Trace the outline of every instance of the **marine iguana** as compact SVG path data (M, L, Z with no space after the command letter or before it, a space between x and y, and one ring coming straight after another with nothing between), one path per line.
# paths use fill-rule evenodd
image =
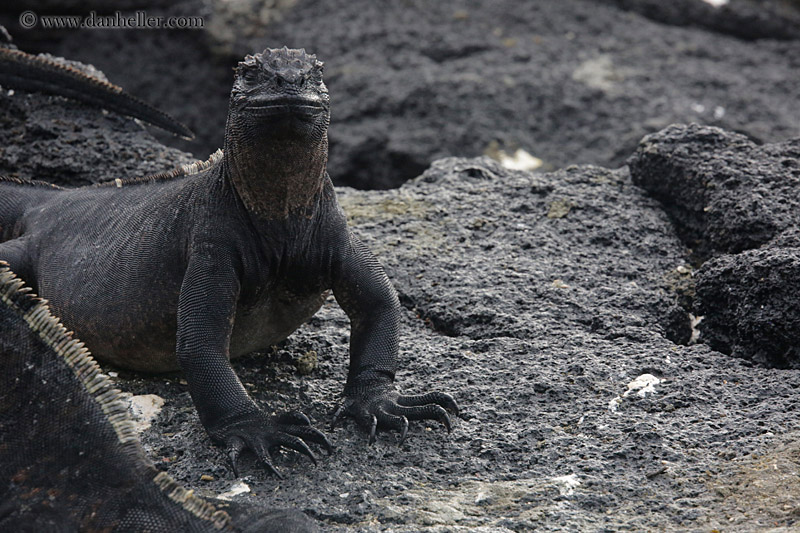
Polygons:
M127 93L120 87L98 78L89 75L73 67L42 56L32 55L17 49L10 42L10 37L4 28L0 25L0 86L7 89L42 92L68 98L108 109L123 115L136 118L187 139L194 139L194 134L189 128L166 113Z
M71 337L48 309L45 302L32 294L15 275L0 263L0 430L0 531L142 531L170 533L178 531L214 532L221 531L296 533L318 531L313 522L300 512L291 510L272 510L223 502L207 502L182 487L165 473L158 471L144 454L123 399L80 341Z
M330 98L322 77L324 65L313 55L283 47L248 56L236 67L223 148L206 162L149 177L70 190L7 178L0 181L0 258L49 301L58 316L84 340L100 360L134 370L156 372L182 369L201 421L214 442L224 445L236 476L239 453L248 448L276 475L269 449L287 447L315 458L305 440L332 449L326 435L310 426L305 415L272 419L252 401L230 365L230 359L279 343L317 311L331 290L351 321L350 362L343 400L334 416L334 423L348 415L370 430L369 443L374 442L377 427L399 430L404 440L410 420L434 419L451 428L447 410L459 412L454 398L441 392L402 396L393 385L397 365L400 307L398 298L381 265L349 229L326 170Z

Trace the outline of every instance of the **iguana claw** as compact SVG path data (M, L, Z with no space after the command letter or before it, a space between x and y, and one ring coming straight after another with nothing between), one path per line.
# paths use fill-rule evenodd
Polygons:
M338 423L343 419L345 415L346 407L345 403L343 403L338 406L333 415L332 422L331 420L330 430L333 431Z
M292 449L307 456L316 466L317 460L306 441L322 445L329 455L334 448L324 434L311 426L307 416L298 412L286 413L271 419L259 411L246 414L211 431L213 439L225 444L228 458L235 476L239 478L238 459L243 449L250 449L267 469L279 478L283 478L272 462L272 451L282 448Z
M311 422L309 418L303 413L298 411L291 411L280 414L276 418L276 422L280 424L285 424L302 425L311 426Z
M236 478L240 477L237 463L239 455L246 445L242 440L237 437L233 437L228 440L226 452L233 472Z
M423 420L428 419L440 421L450 432L452 427L448 409L458 416L459 409L457 403L449 394L438 392L416 395L401 395L390 386L380 386L361 389L349 395L334 413L331 429L345 416L351 416L361 425L369 430L368 444L374 444L378 428L387 428L401 431L399 445L403 444L407 435L410 420Z
M376 433L378 421L377 417L374 415L372 415L371 419L370 434L368 444L371 445L375 442L376 438Z

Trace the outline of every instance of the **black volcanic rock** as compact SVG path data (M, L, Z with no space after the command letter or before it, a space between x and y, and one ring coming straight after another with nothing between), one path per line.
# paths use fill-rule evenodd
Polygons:
M371 0L249 0L243 3L222 0L181 2L182 13L207 16L204 30L168 31L138 30L46 32L20 29L12 12L6 20L21 49L45 51L95 64L112 80L188 124L199 136L193 144L156 134L165 143L192 151L201 159L221 144L232 74L230 69L243 55L270 46L305 47L326 62L326 78L332 94L331 172L337 183L362 188L392 188L416 176L438 158L515 152L519 148L541 159L545 170L583 163L620 167L642 137L673 123L703 122L741 133L763 143L800 135L800 85L795 77L800 65L800 40L774 40L791 37L798 9L782 0L732 0L729 6L715 10L700 0L661 2L646 0L543 2L511 0L462 0L382 2ZM719 32L729 20L765 39L744 40ZM670 16L649 18L655 3ZM162 14L154 5L147 14Z
M634 183L649 191L664 207L684 240L701 258L720 253L741 251L761 246L786 229L799 225L800 216L800 138L772 144L758 145L741 135L717 128L693 124L689 125L674 125L644 138L628 162Z
M375 445L350 421L330 433L337 450L314 466L294 452L275 455L285 480L269 476L254 460L241 466L248 492L232 497L239 503L253 502L304 511L328 531L409 532L472 529L476 531L653 530L757 530L796 527L797 458L800 454L797 394L800 370L763 368L700 344L684 344L688 326L687 303L692 297L688 250L660 203L633 183L627 170L584 165L541 174L510 170L487 158L450 158L434 162L422 175L391 191L337 190L354 230L386 267L404 303L398 388L413 393L434 385L455 395L464 412L449 435L440 425L413 421L402 447L397 434L381 432ZM301 409L324 429L342 391L348 364L349 323L331 298L319 313L284 342L265 353L246 356L233 365L249 393L270 411ZM26 126L18 111L10 113L14 131L43 127L49 144L14 141L15 159L6 161L6 171L33 168L26 162L55 156L42 152L74 138L69 123L108 142L72 143L70 167L77 176L136 162L135 153L154 154L141 164L166 169L188 155L163 149L133 122L57 98L18 93L5 102L34 111ZM146 451L160 467L201 496L216 496L233 488L225 451L214 446L203 430L180 374L142 375L108 367L121 390L137 394L157 394L166 400L163 410L143 436ZM755 266L729 270L720 258L718 279L733 286L741 277L743 296L767 275L767 288L795 284L793 256L750 251ZM788 251L798 237L789 226L772 243ZM725 287L707 285L697 289L701 302ZM314 371L298 370L311 351L317 353ZM761 201L751 189L742 189L742 201ZM789 316L767 307L765 318ZM752 298L753 307L770 298L767 294Z
M476 156L489 152L493 142L510 153L520 148L544 160L546 170L580 162L612 167L622 165L641 137L675 122L706 122L767 141L800 135L800 113L790 102L800 99L800 86L791 74L800 68L800 41L746 42L700 28L665 25L607 3L581 0L566 2L521 2L517 0L453 0L441 2L301 1L260 39L251 39L241 52L279 43L312 49L327 63L333 101L331 167L340 183L361 188L381 188L400 185L435 159L448 156ZM788 28L798 10L787 9L783 20ZM691 3L709 7L700 0Z
M133 119L95 108L62 97L2 89L0 93L0 174L25 179L38 179L65 186L79 186L120 178L132 178L169 169L195 160L190 155L163 145L150 135Z
M797 235L800 217L800 138L759 146L740 135L716 128L693 125L672 125L644 138L629 162L633 181L647 190L662 203L684 241L695 250L695 260L709 259L697 270L695 312L703 318L700 327L703 339L715 349L770 366L800 368L800 301L796 293L800 284L800 240Z
M800 368L800 298L797 293L800 286L800 248L768 246L734 255L723 255L706 262L697 274L696 293L698 313L705 316L700 326L705 340L715 349L770 366Z

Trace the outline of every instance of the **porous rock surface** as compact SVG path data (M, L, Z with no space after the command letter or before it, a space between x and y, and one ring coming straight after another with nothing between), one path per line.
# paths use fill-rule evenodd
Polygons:
M698 261L709 258L696 272L694 312L703 318L699 325L703 339L716 349L766 365L800 367L800 303L797 296L800 279L800 240L797 235L800 213L800 138L760 146L742 136L716 128L693 124L673 126L644 138L629 162L633 180L660 201L686 243L693 248Z
M770 366L800 368L800 299L797 292L800 287L800 247L766 246L756 250L751 250L734 255L726 254L707 261L699 271L696 285L697 313L705 317L699 325L704 339L715 349Z
M701 0L670 1L628 0L545 2L510 0L469 0L378 2L371 0L249 0L245 3L222 0L179 2L169 13L206 16L204 30L169 31L137 30L45 32L18 28L18 12L7 7L6 24L22 49L55 53L96 65L116 83L177 117L198 133L198 142L186 143L158 135L165 142L204 157L221 145L232 75L231 69L245 54L271 47L304 47L326 63L326 79L332 94L331 171L337 183L362 188L392 188L422 173L437 157L513 154L519 148L542 160L545 170L582 162L614 168L623 164L641 138L672 123L705 122L767 143L800 135L800 87L794 75L800 67L800 41L797 37L798 4L781 0L734 0L717 10ZM161 15L157 4L147 8L148 14ZM238 16L236 5L249 16Z
M118 178L124 179L162 171L165 165L176 166L194 161L193 157L176 149L167 147L145 132L144 128L134 120L98 108L94 108L57 96L49 96L2 89L0 93L0 174L25 179L35 179L68 186L80 186Z
M367 446L365 433L349 422L329 433L337 449L330 458L320 452L318 467L294 453L279 454L275 462L287 478L277 480L252 461L242 465L244 485L234 483L223 451L213 446L203 431L181 375L144 376L108 367L122 389L134 394L157 394L166 400L161 414L144 434L145 447L159 466L202 496L236 492L235 501L268 501L273 507L299 507L329 531L449 531L679 530L792 531L800 514L794 495L800 492L798 398L799 370L758 367L700 344L675 344L688 318L678 288L691 256L661 204L632 182L627 170L578 165L545 175L509 170L490 160L449 158L436 162L420 176L398 189L382 191L339 190L340 199L354 229L386 266L404 305L398 388L411 392L435 388L453 393L464 410L449 435L435 423L414 422L402 447L396 434L381 433L375 446ZM306 326L267 353L248 356L233 365L250 393L269 410L301 409L324 428L343 388L347 365L348 321L332 299ZM78 170L96 169L98 159L120 160L115 152L147 150L156 145L128 119L121 118L98 155L91 145L72 153ZM24 159L37 156L42 147L30 142ZM86 120L117 121L85 110ZM165 152L163 168L173 165L174 152ZM58 128L58 120L42 121L43 128ZM57 137L65 133L51 129L42 134ZM777 237L792 242L786 231Z
M643 139L628 162L634 182L647 190L660 201L673 220L683 240L702 258L722 253L735 253L766 244L780 233L797 227L800 217L800 138L760 146L741 135L713 127L691 124L687 125L673 125Z

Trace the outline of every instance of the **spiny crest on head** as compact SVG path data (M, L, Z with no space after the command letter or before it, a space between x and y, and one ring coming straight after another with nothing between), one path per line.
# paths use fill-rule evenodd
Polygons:
M306 74L314 68L321 68L324 64L317 60L315 54L307 54L305 49L290 49L284 45L283 49L269 48L260 53L248 55L238 65L237 71L250 68L262 68L288 79L294 79Z

